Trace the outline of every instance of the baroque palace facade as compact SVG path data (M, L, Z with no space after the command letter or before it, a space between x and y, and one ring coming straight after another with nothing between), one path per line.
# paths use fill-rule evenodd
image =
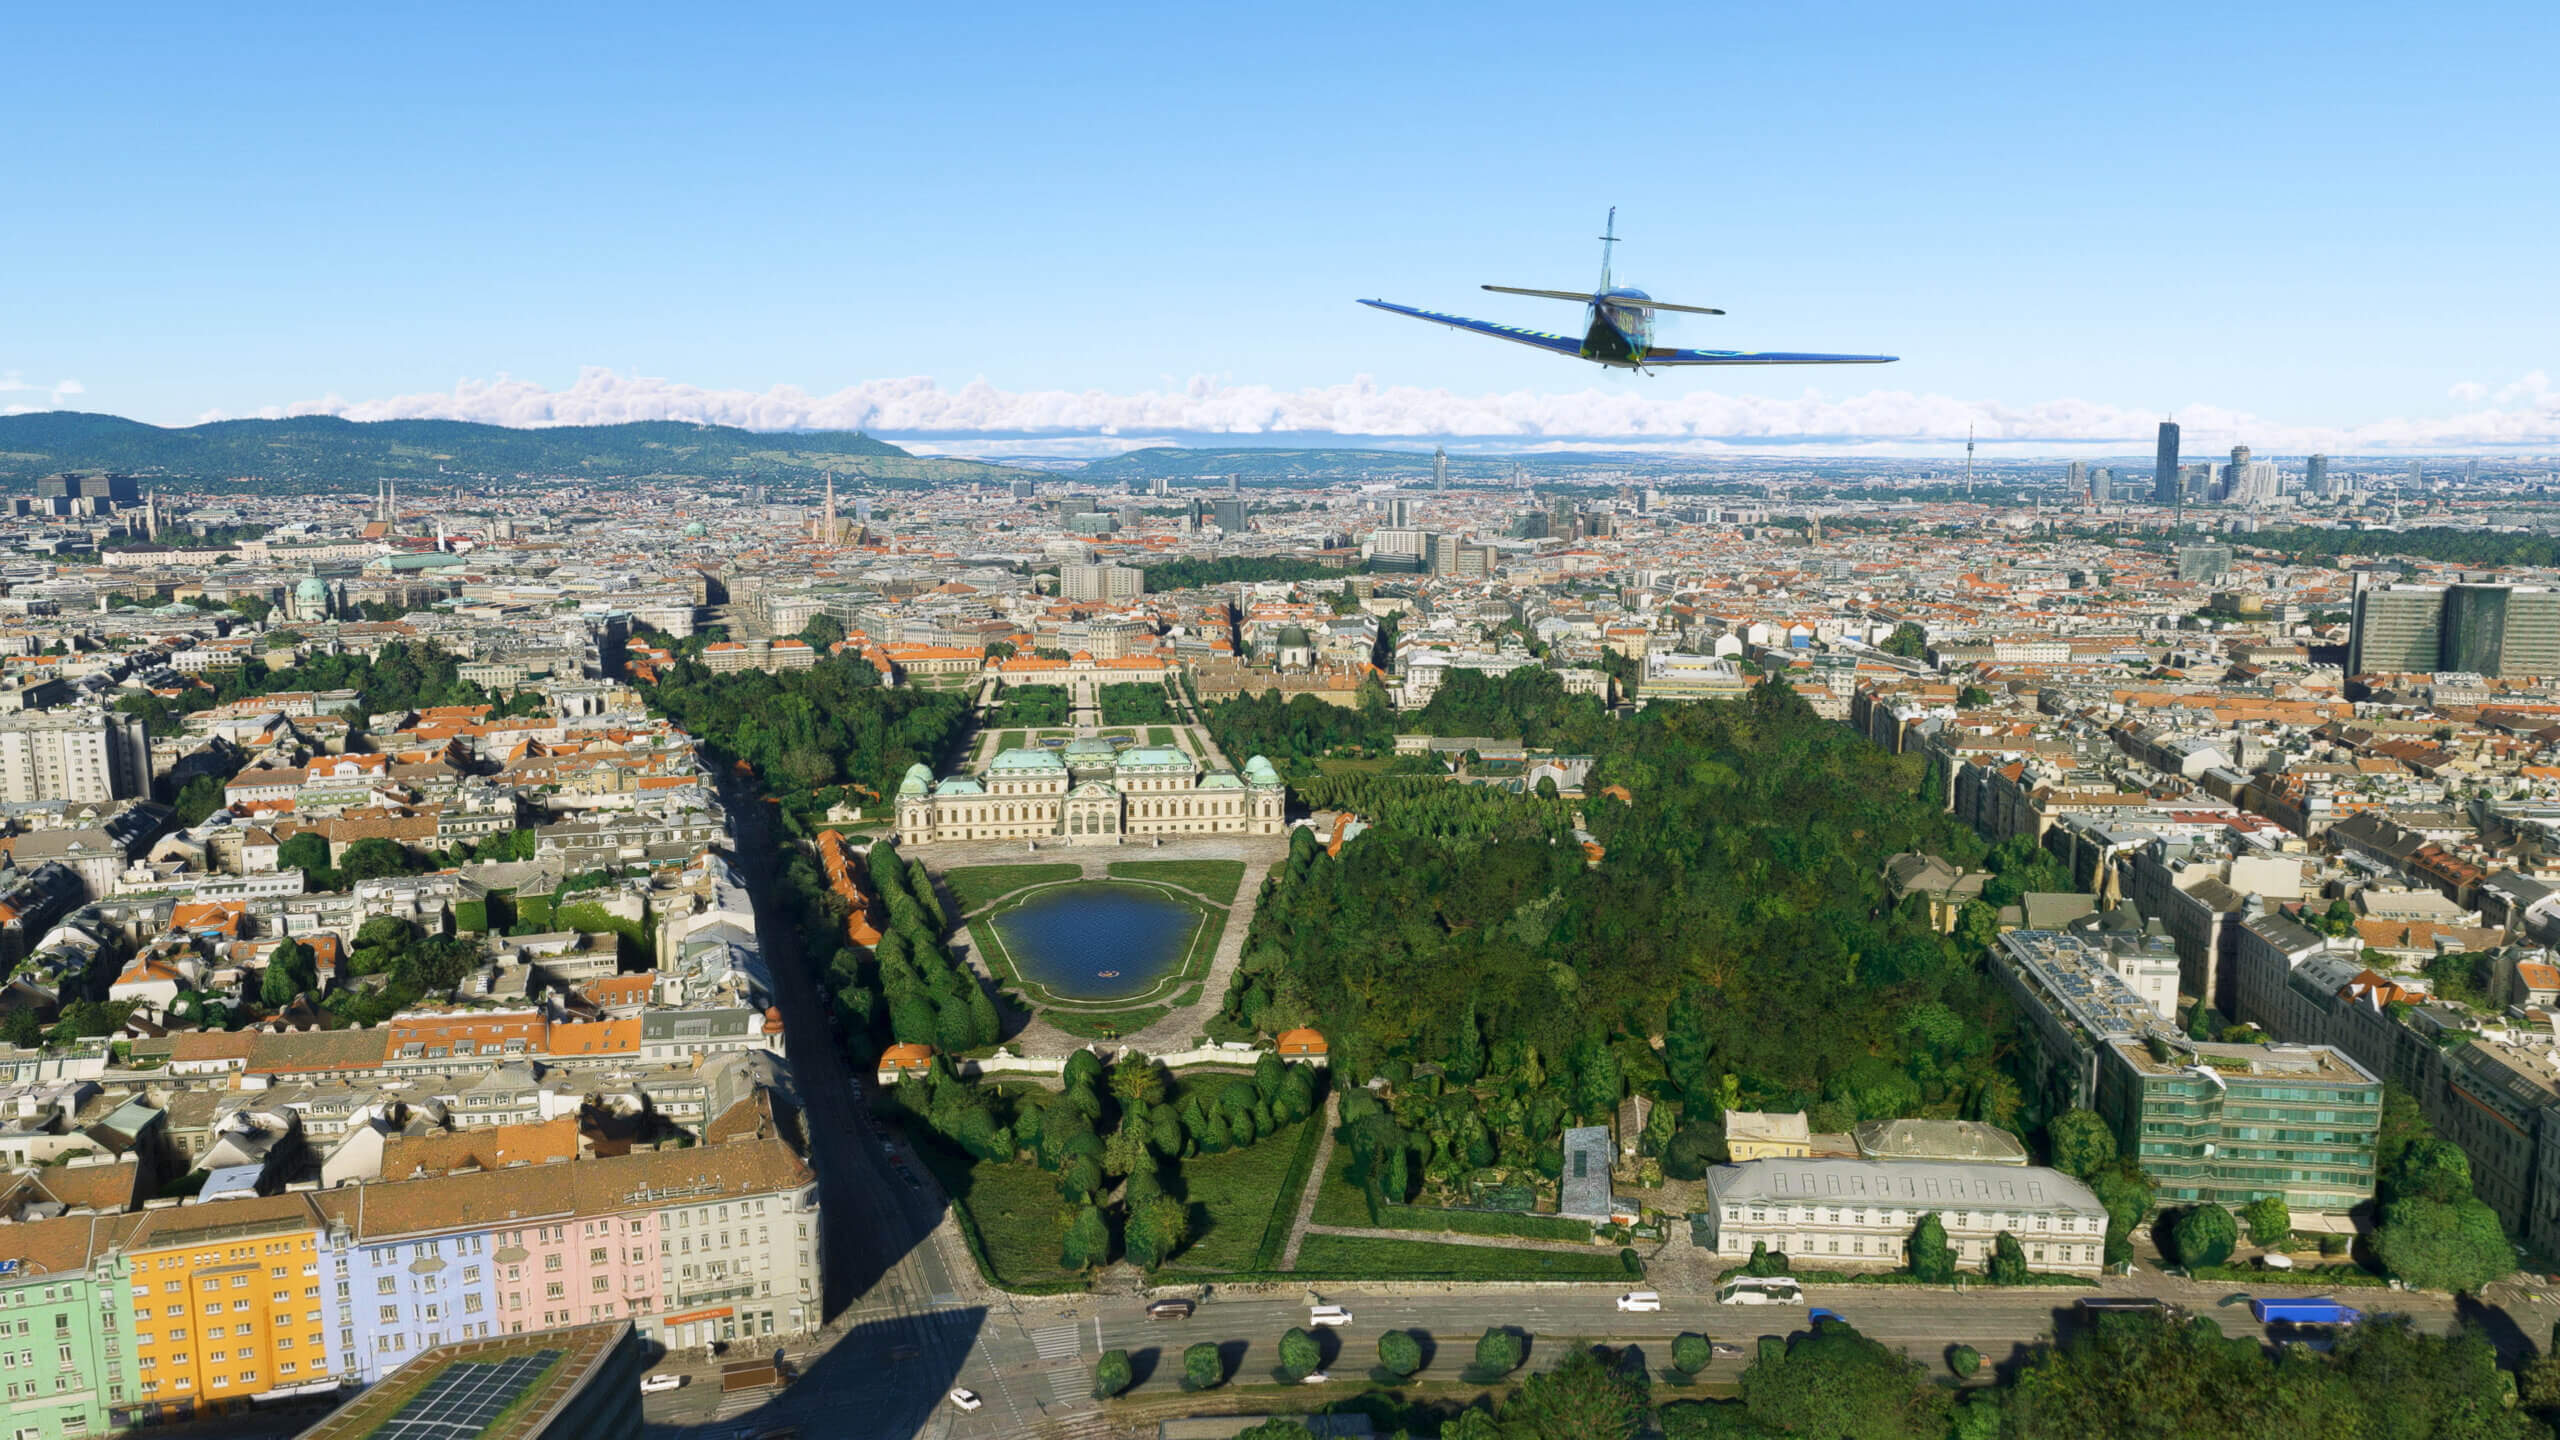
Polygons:
M1204 772L1190 756L1171 747L1116 748L1107 740L1079 738L1058 749L1018 748L998 752L982 777L956 776L936 782L923 764L909 768L896 797L898 838L902 845L984 840L1064 840L1071 844L1112 845L1164 835L1282 835L1286 824L1285 787L1272 765L1261 755L1248 760L1241 775L1221 770Z

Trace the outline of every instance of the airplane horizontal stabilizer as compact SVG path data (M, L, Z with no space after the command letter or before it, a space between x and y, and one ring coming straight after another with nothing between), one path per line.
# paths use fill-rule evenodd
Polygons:
M1656 301L1647 298L1608 296L1605 302L1620 309L1642 309L1706 315L1722 315L1727 313L1719 309L1682 305ZM1489 292L1565 300L1588 304L1605 297L1586 292L1534 289L1491 285L1480 287Z
M1646 366L1839 364L1878 364L1896 362L1897 356L1803 352L1714 350L1653 347L1645 353L1642 363Z

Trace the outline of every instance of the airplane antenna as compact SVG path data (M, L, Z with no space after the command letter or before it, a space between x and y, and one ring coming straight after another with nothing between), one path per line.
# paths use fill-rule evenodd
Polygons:
M1612 257L1614 245L1619 237L1614 236L1615 207L1611 206L1605 231L1601 238L1604 242L1603 268L1599 284L1599 293L1606 294L1612 289Z

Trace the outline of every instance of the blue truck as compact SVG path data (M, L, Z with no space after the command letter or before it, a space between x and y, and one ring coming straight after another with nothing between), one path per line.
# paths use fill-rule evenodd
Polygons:
M2262 1324L2325 1325L2352 1325L2363 1320L2363 1312L2328 1298L2262 1298L2249 1301L2251 1313Z

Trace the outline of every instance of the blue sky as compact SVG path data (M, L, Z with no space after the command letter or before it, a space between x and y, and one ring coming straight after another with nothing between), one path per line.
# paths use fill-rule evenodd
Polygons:
M66 404L168 423L296 406L578 419L611 404L791 424L857 414L882 429L1195 431L1226 419L1410 432L1734 434L1782 443L1957 433L1969 419L2024 443L2116 434L2163 410L2252 430L2268 450L2326 430L2415 446L2560 437L2560 401L2542 380L2560 324L2549 76L2560 6L1684 6L1591 12L1560 7L573 6L17 8L0 21L12 146L0 280L0 406ZM1620 206L1621 278L1731 315L1677 323L1675 342L1900 353L1886 369L1690 372L1641 380L1357 308L1368 295L1532 325L1569 325L1567 306L1479 293L1479 282L1570 288L1595 278L1600 219Z

